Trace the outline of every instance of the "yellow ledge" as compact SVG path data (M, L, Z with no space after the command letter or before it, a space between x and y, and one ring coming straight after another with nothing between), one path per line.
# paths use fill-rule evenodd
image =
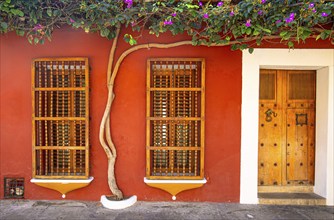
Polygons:
M172 199L176 201L176 195L181 192L187 190L198 188L203 186L207 181L205 178L200 180L153 180L147 179L145 176L144 181L144 182L148 185L155 188L158 188L165 191L169 193L173 196Z
M61 193L62 194L62 198L65 198L67 193L74 190L88 186L93 180L94 179L93 177L89 177L88 179L77 180L63 179L36 179L34 178L29 181L31 182L39 186L40 186L54 190L55 190Z

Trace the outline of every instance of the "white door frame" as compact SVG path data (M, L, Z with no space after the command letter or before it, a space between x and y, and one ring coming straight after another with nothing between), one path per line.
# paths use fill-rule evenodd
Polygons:
M317 88L316 111L316 135L315 168L315 181L314 192L326 198L326 205L334 205L334 169L333 118L334 68L334 49L296 49L292 50L286 49L255 49L252 55L247 51L243 51L242 60L242 99L241 122L241 162L240 185L240 203L257 204L258 202L257 190L258 168L258 124L259 82L259 71L261 68L272 69L289 69L300 70L304 69L317 71Z

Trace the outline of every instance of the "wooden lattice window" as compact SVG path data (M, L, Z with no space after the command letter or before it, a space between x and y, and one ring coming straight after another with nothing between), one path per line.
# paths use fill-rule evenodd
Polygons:
M147 142L146 155L147 159L146 172L147 179L204 179L204 103L205 99L204 88L205 79L204 68L204 59L149 59L147 65L148 65L147 82Z
M55 179L59 178L78 179L88 178L89 166L89 91L89 71L87 58L48 58L34 60L32 67L32 77L33 123L33 135L32 139L33 151L33 178L46 178Z

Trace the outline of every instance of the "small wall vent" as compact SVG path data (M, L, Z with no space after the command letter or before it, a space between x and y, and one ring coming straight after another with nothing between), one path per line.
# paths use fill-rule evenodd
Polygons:
M4 180L4 197L9 199L13 198L17 199L18 198L24 198L24 178L13 178L5 177Z

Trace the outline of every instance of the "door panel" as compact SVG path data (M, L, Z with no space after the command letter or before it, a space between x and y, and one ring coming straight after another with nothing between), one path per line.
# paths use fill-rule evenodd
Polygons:
M281 166L282 163L281 156L282 147L281 140L282 125L281 124L282 120L281 115L282 117L281 111L277 109L277 104L260 104L260 115L264 116L269 109L273 111L270 122L268 117L260 117L260 131L262 135L259 140L259 175L260 177L259 181L261 185L281 185L281 177L282 173ZM272 115L275 114L276 116Z
M315 71L260 70L260 77L259 129L259 141L258 184L263 186L280 185L290 185L313 184L314 174L314 143L315 123L314 119L315 115Z
M309 143L308 139L309 128L308 123L308 119L311 115L309 110L301 109L288 109L287 112L287 156L286 154L287 160L287 181L307 181L308 177L307 171L308 151L308 147Z

